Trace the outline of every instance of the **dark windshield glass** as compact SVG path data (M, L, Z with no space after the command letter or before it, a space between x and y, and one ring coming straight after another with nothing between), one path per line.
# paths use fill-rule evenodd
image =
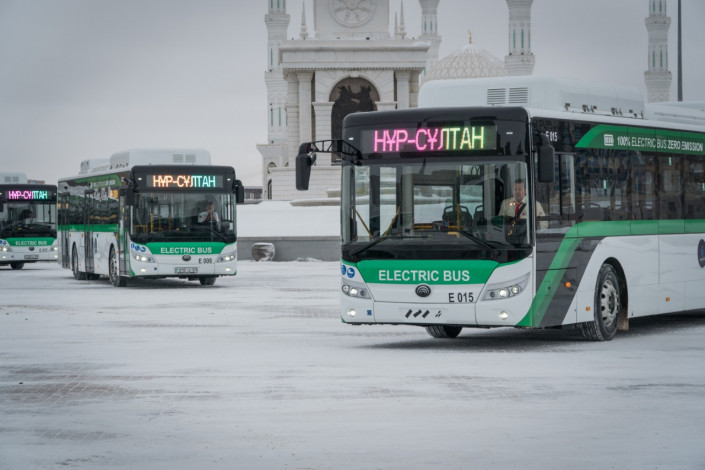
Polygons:
M352 261L383 258L406 259L492 259L503 261L522 258L531 251L531 238L527 223L535 212L526 202L529 198L526 190L527 168L525 163L511 160L476 160L450 161L415 159L411 160L384 162L367 162L363 165L345 165L343 169L342 219L343 257Z
M56 216L57 210L55 201L45 203L37 202L12 202L4 204L4 209L0 214L0 238L20 237L56 237Z
M232 244L236 239L234 198L232 194L164 192L136 193L134 208L132 208L130 233L133 241L140 243L146 243L154 241L218 241Z

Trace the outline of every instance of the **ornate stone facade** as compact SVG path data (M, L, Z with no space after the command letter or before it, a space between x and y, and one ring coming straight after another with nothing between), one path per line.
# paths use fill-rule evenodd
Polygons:
M668 68L668 32L671 20L667 15L666 0L649 0L649 15L645 20L648 36L648 69L645 73L645 83L647 90L647 102L663 102L669 100L672 75Z
M279 27L288 16L284 0L268 0L270 9L265 18L269 33L270 68L265 74L270 110L267 144L257 145L263 159L263 186L265 199L289 200L303 197L295 190L294 163L299 144L306 141L339 138L343 117L351 112L416 107L420 77L429 60L430 43L405 37L403 12L393 34L389 32L389 0L313 0L314 38L310 37L303 11L299 38L286 40ZM304 198L322 198L336 192L340 185L340 168L334 156L319 155L311 176L310 188ZM428 16L434 19L438 0L431 0ZM431 51L430 60L437 60L437 48ZM286 111L283 118L279 112L282 108ZM423 5L430 0L420 0Z

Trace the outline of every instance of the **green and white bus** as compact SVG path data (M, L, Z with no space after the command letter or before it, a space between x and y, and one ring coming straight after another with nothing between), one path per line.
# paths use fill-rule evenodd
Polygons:
M0 266L10 265L12 269L21 269L27 263L47 261L57 262L58 250L56 239L57 219L56 201L57 191L56 185L36 184L29 184L25 173L2 173L0 177Z
M702 113L685 105L648 109L637 91L590 83L532 77L499 78L430 82L422 88L417 109L350 114L343 122L343 140L302 143L297 160L297 189L307 189L316 152L336 152L342 156L341 217L342 253L341 274L341 319L348 324L399 324L424 326L432 337L456 337L464 327L578 328L587 340L610 340L635 317L705 308L705 130ZM508 213L502 203L517 209ZM514 197L524 191L524 199Z
M58 184L59 232L60 260L62 267L71 269L76 280L84 280L107 276L114 287L124 286L129 278L153 278L176 277L199 281L204 285L213 285L217 277L235 275L237 257L236 234L236 203L243 200L243 188L232 167L211 165L209 152L198 149L138 149L114 154L109 159L83 161L79 176L61 179ZM218 214L211 217L209 211Z

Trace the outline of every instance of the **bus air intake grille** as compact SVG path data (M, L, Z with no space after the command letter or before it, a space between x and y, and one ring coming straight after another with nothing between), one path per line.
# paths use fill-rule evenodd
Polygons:
M522 87L518 88L509 88L509 104L528 104L529 100L529 91L528 87Z
M495 88L493 89L487 89L487 105L502 105L506 104L506 88Z

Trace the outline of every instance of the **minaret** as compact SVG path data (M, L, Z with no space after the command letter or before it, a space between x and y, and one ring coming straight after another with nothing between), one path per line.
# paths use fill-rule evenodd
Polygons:
M282 43L286 41L287 30L291 18L286 12L286 0L269 0L269 12L265 16L265 22L268 33L268 66L265 75L265 80L267 89L268 111L268 143L286 143L287 139L286 114L285 109L287 94L287 84L283 77L281 66L279 62L279 49Z
M441 37L438 33L438 16L437 11L440 0L419 0L422 11L422 33L419 40L430 43L431 46L428 51L427 56L428 57L426 69L422 77L422 80L431 70L439 58L439 49L441 41Z
M506 0L509 10L509 53L505 58L505 68L508 75L532 75L535 63L535 58L531 50L531 7L534 0Z
M649 0L649 15L645 20L648 36L648 69L645 73L645 82L647 90L647 102L658 102L669 101L672 74L668 69L668 31L671 20L666 13L666 0Z

